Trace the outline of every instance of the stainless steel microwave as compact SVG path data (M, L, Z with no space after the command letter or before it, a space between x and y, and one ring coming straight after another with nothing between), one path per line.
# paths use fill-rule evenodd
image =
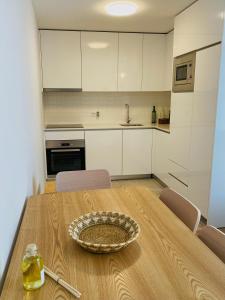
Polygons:
M192 53L187 54L174 58L174 63L173 82L173 92L190 92L194 91L195 70L196 52L192 52Z

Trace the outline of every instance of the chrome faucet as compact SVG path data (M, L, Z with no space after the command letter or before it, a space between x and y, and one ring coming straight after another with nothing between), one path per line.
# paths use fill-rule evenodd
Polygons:
M128 125L131 121L129 111L129 104L125 104L126 112L126 122Z

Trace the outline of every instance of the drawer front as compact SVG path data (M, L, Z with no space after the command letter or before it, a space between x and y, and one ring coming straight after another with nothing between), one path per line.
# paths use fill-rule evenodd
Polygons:
M167 184L169 188L173 189L175 191L181 195L186 198L188 197L188 187L182 183L174 177L170 175L169 174Z
M50 132L45 132L45 140L71 140L80 139L84 139L84 131L48 131Z
M180 166L174 162L170 160L169 161L168 172L170 176L171 177L176 178L178 182L179 180L183 185L188 186L189 184L189 174L188 170Z

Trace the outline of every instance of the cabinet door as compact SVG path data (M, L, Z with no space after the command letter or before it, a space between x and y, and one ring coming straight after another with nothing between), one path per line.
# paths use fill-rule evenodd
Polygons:
M171 91L172 89L173 70L173 48L174 36L174 32L172 31L166 35L166 53L165 77L165 83L164 90L167 91Z
M123 130L123 175L130 175L151 174L152 170L151 169L151 163L152 141L152 129L131 129L129 130Z
M214 135L217 103L217 99L220 64L221 46L218 45L213 47L197 52L196 60L195 85L193 108L193 114L191 130L191 142L190 165L190 184L189 195L190 199L201 211L203 215L207 218L208 214L208 207L210 190L211 172L214 139Z
M90 170L93 169L105 169L109 171L110 175L122 175L122 130L99 130L97 131L86 131L85 134L86 159L86 169Z
M42 30L41 33L41 47L42 59L43 81L43 88L81 88L81 60L80 37L80 32L68 31L60 31Z
M166 43L166 34L144 34L143 43L143 68L142 91L160 91L164 90L165 84L165 75Z
M81 36L82 52L82 85L84 91L117 91L117 78L118 56L118 33L90 32L82 32Z
M143 34L121 33L119 35L119 59L118 82L118 91L141 91L142 71L142 52L143 38Z
M153 137L152 158L152 173L158 177L161 181L168 185L168 181L169 175L168 176L169 168L168 151L170 134L161 131L155 130L153 132Z
M180 14L175 18L174 33L174 56L178 56L191 51L202 48L222 40L223 26L223 12L225 7L224 0L199 0L187 9Z
M169 155L169 159L184 168L189 170L190 158L190 143L191 129L192 113L193 97L193 93L172 93L171 102L171 117L170 132Z

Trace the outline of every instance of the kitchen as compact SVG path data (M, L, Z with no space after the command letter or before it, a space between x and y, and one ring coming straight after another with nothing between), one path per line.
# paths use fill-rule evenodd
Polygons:
M53 185L51 192L55 192L55 175L61 171L107 169L112 180L112 185L129 182L157 182L160 188L169 187L189 201L201 211L203 223L220 228L225 227L225 190L223 182L225 161L223 156L224 142L224 123L223 119L224 99L224 14L225 4L223 0L174 1L170 3L163 1L152 1L152 8L147 1L97 1L82 3L71 3L46 1L34 0L29 12L25 2L18 5L21 15L28 13L33 32L27 31L28 40L19 48L18 53L23 58L20 66L14 54L9 56L9 67L3 67L6 75L11 66L14 75L5 76L4 97L17 97L16 92L10 90L10 83L17 82L24 64L27 68L24 74L25 80L18 94L21 99L35 98L34 103L22 100L20 109L10 106L2 110L6 112L2 117L3 138L11 148L21 144L21 138L25 142L18 154L11 162L19 173L25 161L25 171L15 186L15 192L6 197L10 182L8 161L2 162L3 170L8 176L3 177L3 194L6 200L1 203L2 221L2 228L6 228L7 236L3 241L4 247L0 262L0 276L4 273L12 243L24 205L24 198L42 193ZM128 15L121 16L115 8L122 3L128 10ZM9 116L9 110L14 119L13 128L6 127L6 121ZM13 204L16 208L10 215L8 221L4 216L6 210ZM1 21L7 23L10 31L15 24L5 17ZM11 4L3 4L2 11L7 7L9 15L13 14ZM10 41L11 49L18 47L19 41ZM8 32L3 32L5 44L9 43ZM17 115L26 115L23 125ZM31 51L24 55L26 42ZM7 149L3 149L5 156L10 154ZM13 200L20 195L21 201ZM17 38L21 35L18 26ZM16 127L19 135L14 136ZM24 134L20 136L21 125ZM15 140L8 138L13 135ZM126 6L131 3L130 9Z

